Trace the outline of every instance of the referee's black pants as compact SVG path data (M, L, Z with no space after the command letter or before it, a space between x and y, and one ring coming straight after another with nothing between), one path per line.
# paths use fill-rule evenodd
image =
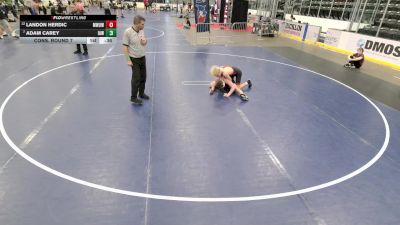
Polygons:
M143 95L145 90L146 77L146 61L145 56L144 56L140 58L136 58L130 57L130 58L132 62L132 69L131 90L131 99L134 99L138 97L138 95L141 96Z
M87 44L82 44L84 52L87 52L88 51ZM81 49L80 44L77 44L77 51L80 52L81 52Z

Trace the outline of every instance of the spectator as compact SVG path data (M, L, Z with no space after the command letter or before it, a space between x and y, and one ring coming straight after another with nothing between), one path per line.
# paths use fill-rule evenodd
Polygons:
M149 7L149 1L148 0L144 0L143 2L144 4L145 10L147 13L147 11Z
M9 22L15 22L18 17L17 11L16 9L17 5L13 5L13 1L9 0L6 0L5 3L5 7L7 11L7 15L10 10L14 18L12 21L9 17Z
M355 54L348 56L349 63L348 61L348 63L344 65L344 67L349 68L355 68L359 69L363 64L364 60L364 53L363 55L364 50L363 48L359 48Z
M182 16L183 12L183 11L185 7L186 3L184 1L180 10Z
M117 0L116 3L116 15L117 19L119 17L124 18L123 9L124 11L124 4L122 0Z
M64 7L61 1L62 0L57 0L57 3L56 14L60 14L59 15L63 14L64 10Z
M191 23L189 17L185 17L185 19L183 20L185 20L183 28L186 29L190 29L191 27Z
M11 27L8 22L8 17L7 13L8 13L6 6L4 3L1 3L0 6L0 39L3 39L3 35L8 35L7 34L7 32L13 37L15 38L19 38L19 36L13 33ZM5 34L4 33L5 31Z
M39 7L40 1L38 0L33 0L31 6L31 14L34 15L39 15L39 9L40 5Z
M111 15L111 4L109 0L104 0L102 5L103 5L105 15Z

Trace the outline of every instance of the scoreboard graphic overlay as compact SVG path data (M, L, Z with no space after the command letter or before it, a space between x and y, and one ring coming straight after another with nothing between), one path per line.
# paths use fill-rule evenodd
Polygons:
M116 15L20 15L20 38L23 43L37 43L41 44L45 43L54 44L111 44L117 41L116 37L117 35L117 24Z

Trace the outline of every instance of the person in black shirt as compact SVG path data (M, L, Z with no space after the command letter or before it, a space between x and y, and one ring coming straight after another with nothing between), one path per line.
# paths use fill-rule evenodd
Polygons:
M355 68L359 69L363 64L364 60L364 53L363 55L364 50L363 48L359 48L355 54L348 56L349 63L348 61L348 63L344 65L344 67L349 68Z
M184 26L183 25L184 29L190 29L191 27L191 23L189 17L185 17Z

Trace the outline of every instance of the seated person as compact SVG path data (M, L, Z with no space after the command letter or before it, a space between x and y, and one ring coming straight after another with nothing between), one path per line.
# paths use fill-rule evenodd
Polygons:
M185 17L184 20L184 24L183 28L186 29L190 29L191 27L191 25L189 17Z
M349 63L348 61L348 63L344 65L344 67L349 68L357 68L357 69L361 67L364 61L364 53L363 55L364 50L363 48L359 48L355 54L348 56Z
M156 13L157 11L157 10L156 6L157 8L156 3L152 3L151 7L150 11L151 9L151 12Z

